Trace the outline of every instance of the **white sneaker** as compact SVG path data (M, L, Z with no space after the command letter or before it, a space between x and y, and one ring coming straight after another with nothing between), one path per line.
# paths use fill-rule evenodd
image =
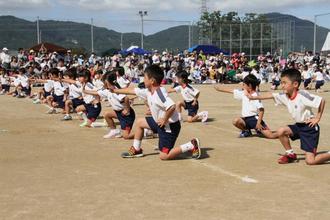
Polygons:
M52 108L50 109L45 113L49 114L53 114L56 113L56 110Z
M152 130L148 129L145 128L144 131L144 137L145 139L154 138L154 134Z
M37 99L33 101L33 104L40 104L41 102L41 100L39 99Z
M120 130L116 129L111 129L108 134L104 135L103 138L106 139L110 139L118 136L119 134L120 136Z
M205 111L202 115L202 123L205 123L208 119L208 111Z

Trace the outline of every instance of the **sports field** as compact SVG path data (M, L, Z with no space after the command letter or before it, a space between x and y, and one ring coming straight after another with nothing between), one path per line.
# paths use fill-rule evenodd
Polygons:
M240 115L241 103L233 99L232 95L215 92L212 86L195 86L201 90L200 110L208 110L211 120L206 124L198 123L190 124L184 123L177 144L183 143L195 136L200 138L204 156L201 160L182 159L173 161L161 161L154 149L158 139L143 140L144 157L135 159L121 159L120 154L128 148L132 142L119 139L105 140L101 137L107 132L106 128L80 128L78 119L67 122L60 121L63 115L48 115L44 113L48 110L42 105L33 105L30 99L18 99L7 96L0 96L0 219L154 219L318 219L330 219L330 164L310 167L302 159L297 163L282 165L277 164L278 155L284 152L278 140L269 140L256 137L241 139L237 138L239 132L231 124L233 117ZM272 101L264 101L266 123L273 129L293 122L284 107L276 107ZM319 93L327 101L324 115L321 121L321 134L319 151L330 150L330 92ZM142 116L145 109L144 105L134 105L138 117ZM297 141L293 145L300 158L304 157ZM269 90L270 86L266 84L261 90ZM170 94L177 101L180 96ZM328 83L325 88L330 88Z

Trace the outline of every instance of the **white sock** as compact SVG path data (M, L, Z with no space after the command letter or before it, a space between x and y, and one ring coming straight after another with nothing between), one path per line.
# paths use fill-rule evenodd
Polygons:
M293 154L294 153L293 149L289 149L291 150L286 150L286 154Z
M135 150L139 151L141 147L141 140L134 139L133 144L133 148L134 146Z
M178 113L178 117L179 121L182 121L182 117L181 113Z
M196 115L200 117L205 113L204 111L199 113Z
M330 151L329 151L326 153L330 154Z
M81 115L81 117L82 117L84 121L88 121L87 115L83 112Z
M182 153L188 152L189 151L193 149L194 147L194 145L190 142L186 143L181 145L180 146Z

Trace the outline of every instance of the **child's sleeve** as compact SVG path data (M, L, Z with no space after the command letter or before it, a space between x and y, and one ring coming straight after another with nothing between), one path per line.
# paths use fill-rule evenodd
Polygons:
M147 98L147 90L145 89L135 88L134 91L137 96L141 98L146 100Z
M245 91L236 89L232 91L234 92L233 93L234 99L241 100L242 100L244 92Z
M177 94L178 93L181 92L181 86L177 86L173 88Z
M174 105L175 105L174 101L169 97L167 92L163 92L161 89L157 89L156 91L159 98L158 101L159 102L155 104L157 104L166 110L167 110Z
M322 100L322 97L312 94L311 94L306 91L299 91L299 93L303 98L302 97L303 104L309 107L314 108L319 108L320 105Z
M275 103L275 105L285 105L286 103L286 94L282 93L275 93L271 94L273 95Z
M103 98L107 98L108 96L108 90L98 90L97 92L99 96Z
M189 90L192 96L195 97L197 96L200 91L199 90L194 88L190 88L190 90Z

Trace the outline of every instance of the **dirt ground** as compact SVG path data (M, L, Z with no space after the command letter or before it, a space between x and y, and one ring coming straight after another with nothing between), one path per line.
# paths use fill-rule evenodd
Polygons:
M195 136L199 137L203 148L204 158L200 160L183 159L172 161L160 161L154 148L158 139L143 140L143 149L147 156L136 159L124 159L120 157L121 152L126 151L132 142L119 139L105 140L101 137L107 132L106 128L80 128L78 119L67 122L60 121L61 115L47 115L45 106L32 104L31 100L0 96L0 219L190 219L330 219L330 207L329 203L330 189L330 164L311 167L306 165L304 161L287 165L276 164L279 154L284 152L278 140L269 140L256 137L241 139L237 138L239 132L231 124L233 117L240 115L241 103L233 99L232 95L215 92L212 86L197 86L201 90L200 110L208 110L212 120L206 124L198 123L190 124L184 123L177 144L183 143ZM272 130L293 122L284 107L275 107L272 101L264 101L266 113L265 120ZM330 122L330 91L319 94L327 100L325 112L320 124L321 132L319 151L330 150L329 138ZM144 105L133 106L139 116L143 116ZM293 145L300 158L304 157L297 141ZM262 90L268 90L270 86L262 86ZM178 100L179 96L172 94L173 99ZM325 88L330 88L329 83Z

